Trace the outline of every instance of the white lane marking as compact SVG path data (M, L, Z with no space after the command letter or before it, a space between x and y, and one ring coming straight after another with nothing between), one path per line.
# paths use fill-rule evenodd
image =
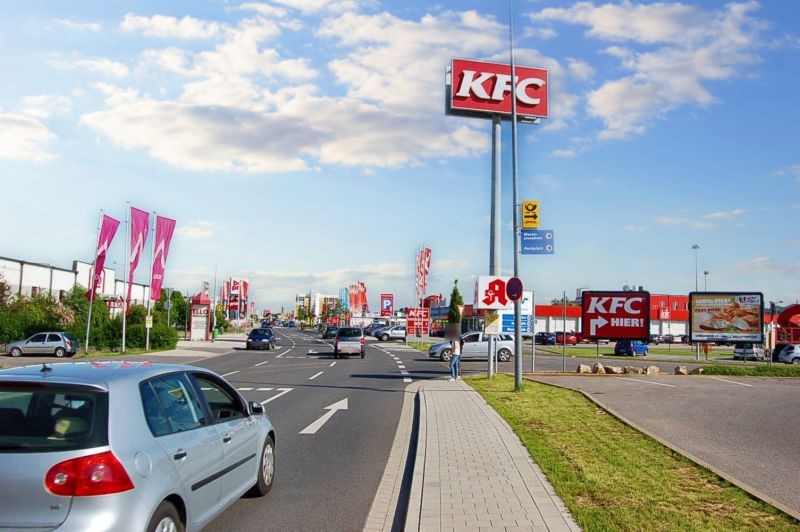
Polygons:
M262 405L270 402L284 395L292 390L294 388L278 388L279 393L272 397L266 400L261 402Z
M250 387L240 387L236 389L240 391L253 391L254 388Z
M333 367L336 363L335 361L331 363L329 367Z
M283 357L283 353L282 353L278 355L277 354L276 358L281 358Z
M233 371L222 375L220 376L225 377L238 373L239 371L237 370L235 371Z
M309 380L313 380L325 372L323 371L321 371L317 373L316 374L309 378Z
M258 363L253 366L256 367L260 366L269 362L270 361L265 361Z
M405 365L401 364L399 364L398 367L400 369L405 369Z
M410 378L404 378L403 381L405 383L411 383L412 381L412 379Z
M409 372L405 370L401 370L401 372L400 373L404 375L408 375L409 373Z
M257 388L256 392L257 391L271 391L275 388Z
M622 377L618 377L618 378L631 381L645 383L662 386L669 387L676 387L675 385L660 383L645 380L639 379L628 378Z
M311 354L316 354L316 351L312 349L313 350L309 350L308 352L309 356Z
M711 376L710 378L716 380L728 383L735 384L748 387L753 387L753 385L724 379Z
M318 419L304 429L300 431L300 434L314 434L339 410L348 410L348 399L346 398L325 408L325 409L329 411L324 414Z

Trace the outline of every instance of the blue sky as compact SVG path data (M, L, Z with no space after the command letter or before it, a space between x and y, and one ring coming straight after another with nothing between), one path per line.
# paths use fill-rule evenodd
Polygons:
M295 293L312 289L335 295L339 287L363 279L374 307L380 292L394 292L399 306L412 303L415 249L424 242L434 250L429 292L448 294L456 277L469 295L473 276L488 273L490 122L443 115L443 72L452 57L508 61L508 4L499 1L394 2L371 0L275 0L271 2L8 2L0 27L0 172L5 220L0 226L0 255L69 267L73 259L92 260L99 209L124 221L125 202L178 220L164 285L194 291L214 275L250 277L259 309L292 305ZM800 112L796 85L800 75L800 4L793 2L569 2L515 1L518 64L550 69L551 117L540 125L520 125L519 152L520 198L542 202L542 227L556 231L556 254L520 258L520 276L541 302L584 287L601 290L641 284L654 293L687 293L695 284L693 243L699 245L700 288L707 269L709 290L763 291L769 300L800 300L800 152ZM503 269L512 270L510 131L506 124L503 137ZM108 262L122 270L123 238L117 236ZM135 278L144 283L146 267Z

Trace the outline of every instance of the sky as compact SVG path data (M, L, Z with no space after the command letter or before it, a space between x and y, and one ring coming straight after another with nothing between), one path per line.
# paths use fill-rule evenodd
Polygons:
M249 277L258 309L292 308L296 293L312 290L330 294L355 281L365 281L370 305L377 309L380 292L394 292L397 306L413 304L415 251L424 244L433 249L428 293L449 295L455 279L469 301L475 276L488 274L491 158L491 121L444 115L445 70L453 57L508 62L510 11L514 19L516 64L549 70L550 117L539 124L519 124L519 199L541 201L541 227L555 233L555 254L520 256L519 277L540 303L583 288L611 290L640 285L653 293L685 294L706 282L708 291L762 291L767 301L800 301L800 99L800 3L771 1L601 2L528 1L504 2L468 0L438 2L349 0L43 2L3 2L0 37L0 186L3 193L0 256L70 268L73 260L93 260L100 210L124 222L127 204L178 220L163 285L194 292L215 278ZM514 273L510 123L504 122L502 138L502 269L505 276ZM124 225L113 243L107 265L123 272ZM140 266L134 280L147 283L148 268Z

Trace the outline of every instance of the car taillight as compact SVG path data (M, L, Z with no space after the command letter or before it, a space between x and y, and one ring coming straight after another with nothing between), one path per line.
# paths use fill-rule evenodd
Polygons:
M118 493L130 490L134 487L125 469L111 451L67 460L54 465L47 473L45 477L45 485L48 491L56 495L69 496L92 496Z
M72 347L72 342L68 340L66 342L67 347Z

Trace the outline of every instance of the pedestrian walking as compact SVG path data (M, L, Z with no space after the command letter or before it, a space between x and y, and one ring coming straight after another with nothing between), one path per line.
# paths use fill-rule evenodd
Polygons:
M461 337L457 337L451 341L451 348L452 356L450 362L450 368L451 376L449 380L452 381L459 379L461 354L462 351L461 346Z

